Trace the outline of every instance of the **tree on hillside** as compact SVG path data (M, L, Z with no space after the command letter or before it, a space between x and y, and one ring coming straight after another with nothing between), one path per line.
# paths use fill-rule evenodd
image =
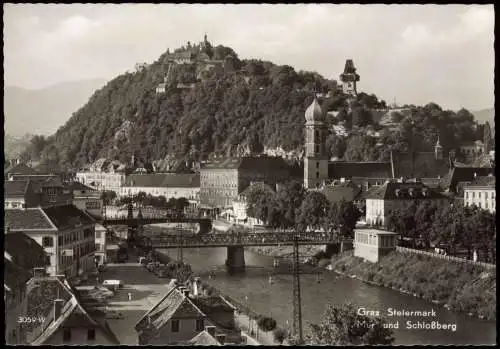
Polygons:
M338 308L328 304L320 324L310 324L311 334L306 344L321 345L389 345L393 343L395 339L392 330L384 328L385 321L380 318L374 318L363 315L359 315L356 307L349 303L345 303Z
M326 140L326 149L330 157L336 157L340 159L343 157L346 150L346 143L344 138L335 134L331 133L332 134L329 134Z
M367 109L363 107L356 107L358 108L353 108L352 113L352 125L355 126L362 127L373 124L373 117L371 112Z
M485 151L485 153L489 153L490 149L491 151L492 143L492 133L490 125L488 121L487 121L484 126L484 133L483 140Z
M328 214L330 207L329 201L327 199L324 194L316 191L310 191L306 196L300 207L300 213L297 221L297 225L300 230L304 230L309 227L316 230L317 229L326 228L328 220Z

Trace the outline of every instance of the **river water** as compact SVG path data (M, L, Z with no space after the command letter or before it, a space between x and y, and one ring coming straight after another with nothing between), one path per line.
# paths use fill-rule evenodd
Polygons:
M414 297L388 289L369 285L358 280L342 276L324 269L322 279L319 283L316 273L301 275L302 310L304 333L307 332L308 322L319 323L327 304L339 305L345 301L349 301L357 307L379 312L391 324L399 323L399 329L394 329L395 344L409 345L422 344L426 345L449 344L461 345L470 344L496 344L496 323L470 317L465 314L453 312ZM292 328L293 307L291 266L282 262L274 277L274 283L269 283L269 276L273 271L273 257L263 256L250 251L245 251L245 258L247 269L244 274L229 275L223 266L227 255L226 248L196 248L183 250L184 261L190 264L196 275L243 304L247 305L256 312L275 318L281 326ZM387 316L389 308L400 310L428 311L435 310L436 316L422 317L409 316L391 317ZM414 326L420 321L429 323L435 321L441 324L456 325L456 331L448 330L407 328L407 321L411 321ZM176 258L178 249L158 250Z

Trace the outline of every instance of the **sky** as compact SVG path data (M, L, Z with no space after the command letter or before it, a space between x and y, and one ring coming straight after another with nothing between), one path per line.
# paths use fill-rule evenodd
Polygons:
M4 79L6 85L35 89L67 81L101 78L109 80L131 69L139 62L151 63L169 48L173 50L188 42L202 42L205 32L213 45L221 44L233 48L240 58L256 58L289 65L298 70L315 71L330 79L336 79L343 70L346 59L352 59L360 76L358 92L372 93L390 103L421 105L434 102L448 109L467 108L473 110L494 107L494 5L333 5L329 4L275 5L246 4L242 5L106 4L8 4L4 7Z

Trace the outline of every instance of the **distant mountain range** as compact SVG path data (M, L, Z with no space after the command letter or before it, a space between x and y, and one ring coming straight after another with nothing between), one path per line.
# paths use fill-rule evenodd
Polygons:
M489 122L491 127L493 127L495 122L495 109L493 108L488 108L490 109L485 109L477 111L471 111L471 112L474 116L475 120L479 122L484 124L487 120Z
M55 133L56 130L69 120L73 113L86 104L90 96L98 89L102 87L107 81L103 79L92 79L79 81L65 82L41 89L33 90L10 86L4 86L4 109L5 121L4 128L5 134L19 138L27 133L34 134L49 135Z
M14 159L18 158L21 153L26 149L30 142L30 140L33 135L29 134L25 134L25 135L21 137L11 136L5 133L4 140L4 154L6 159Z

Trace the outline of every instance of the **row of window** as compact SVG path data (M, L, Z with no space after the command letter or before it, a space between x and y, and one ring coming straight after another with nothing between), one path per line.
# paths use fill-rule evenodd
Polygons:
M466 201L466 206L470 206L475 205L479 207L479 208L483 208L482 203L480 202L477 203L473 202ZM488 208L495 209L495 201L494 201L489 204L488 202L485 202L484 209L490 209Z
M7 208L25 208L25 206L24 202L10 202L6 201L4 207Z
M86 209L100 209L101 207L101 202L99 201L86 201L85 204Z
M475 198L475 196L476 192L474 191L468 192L470 191L466 191L465 194L465 198L467 199L469 198L469 194L471 194L470 196L471 198ZM491 199L495 199L495 192L493 191L490 196ZM485 191L484 194L484 198L487 199L488 199L488 191ZM477 192L478 196L476 197L481 198L482 192Z
M64 246L81 240L89 238L94 237L94 230L90 228L84 229L86 230L68 233L64 235L58 236L58 246ZM46 236L48 237L43 237L42 242L42 247L53 247L54 242L52 237Z

